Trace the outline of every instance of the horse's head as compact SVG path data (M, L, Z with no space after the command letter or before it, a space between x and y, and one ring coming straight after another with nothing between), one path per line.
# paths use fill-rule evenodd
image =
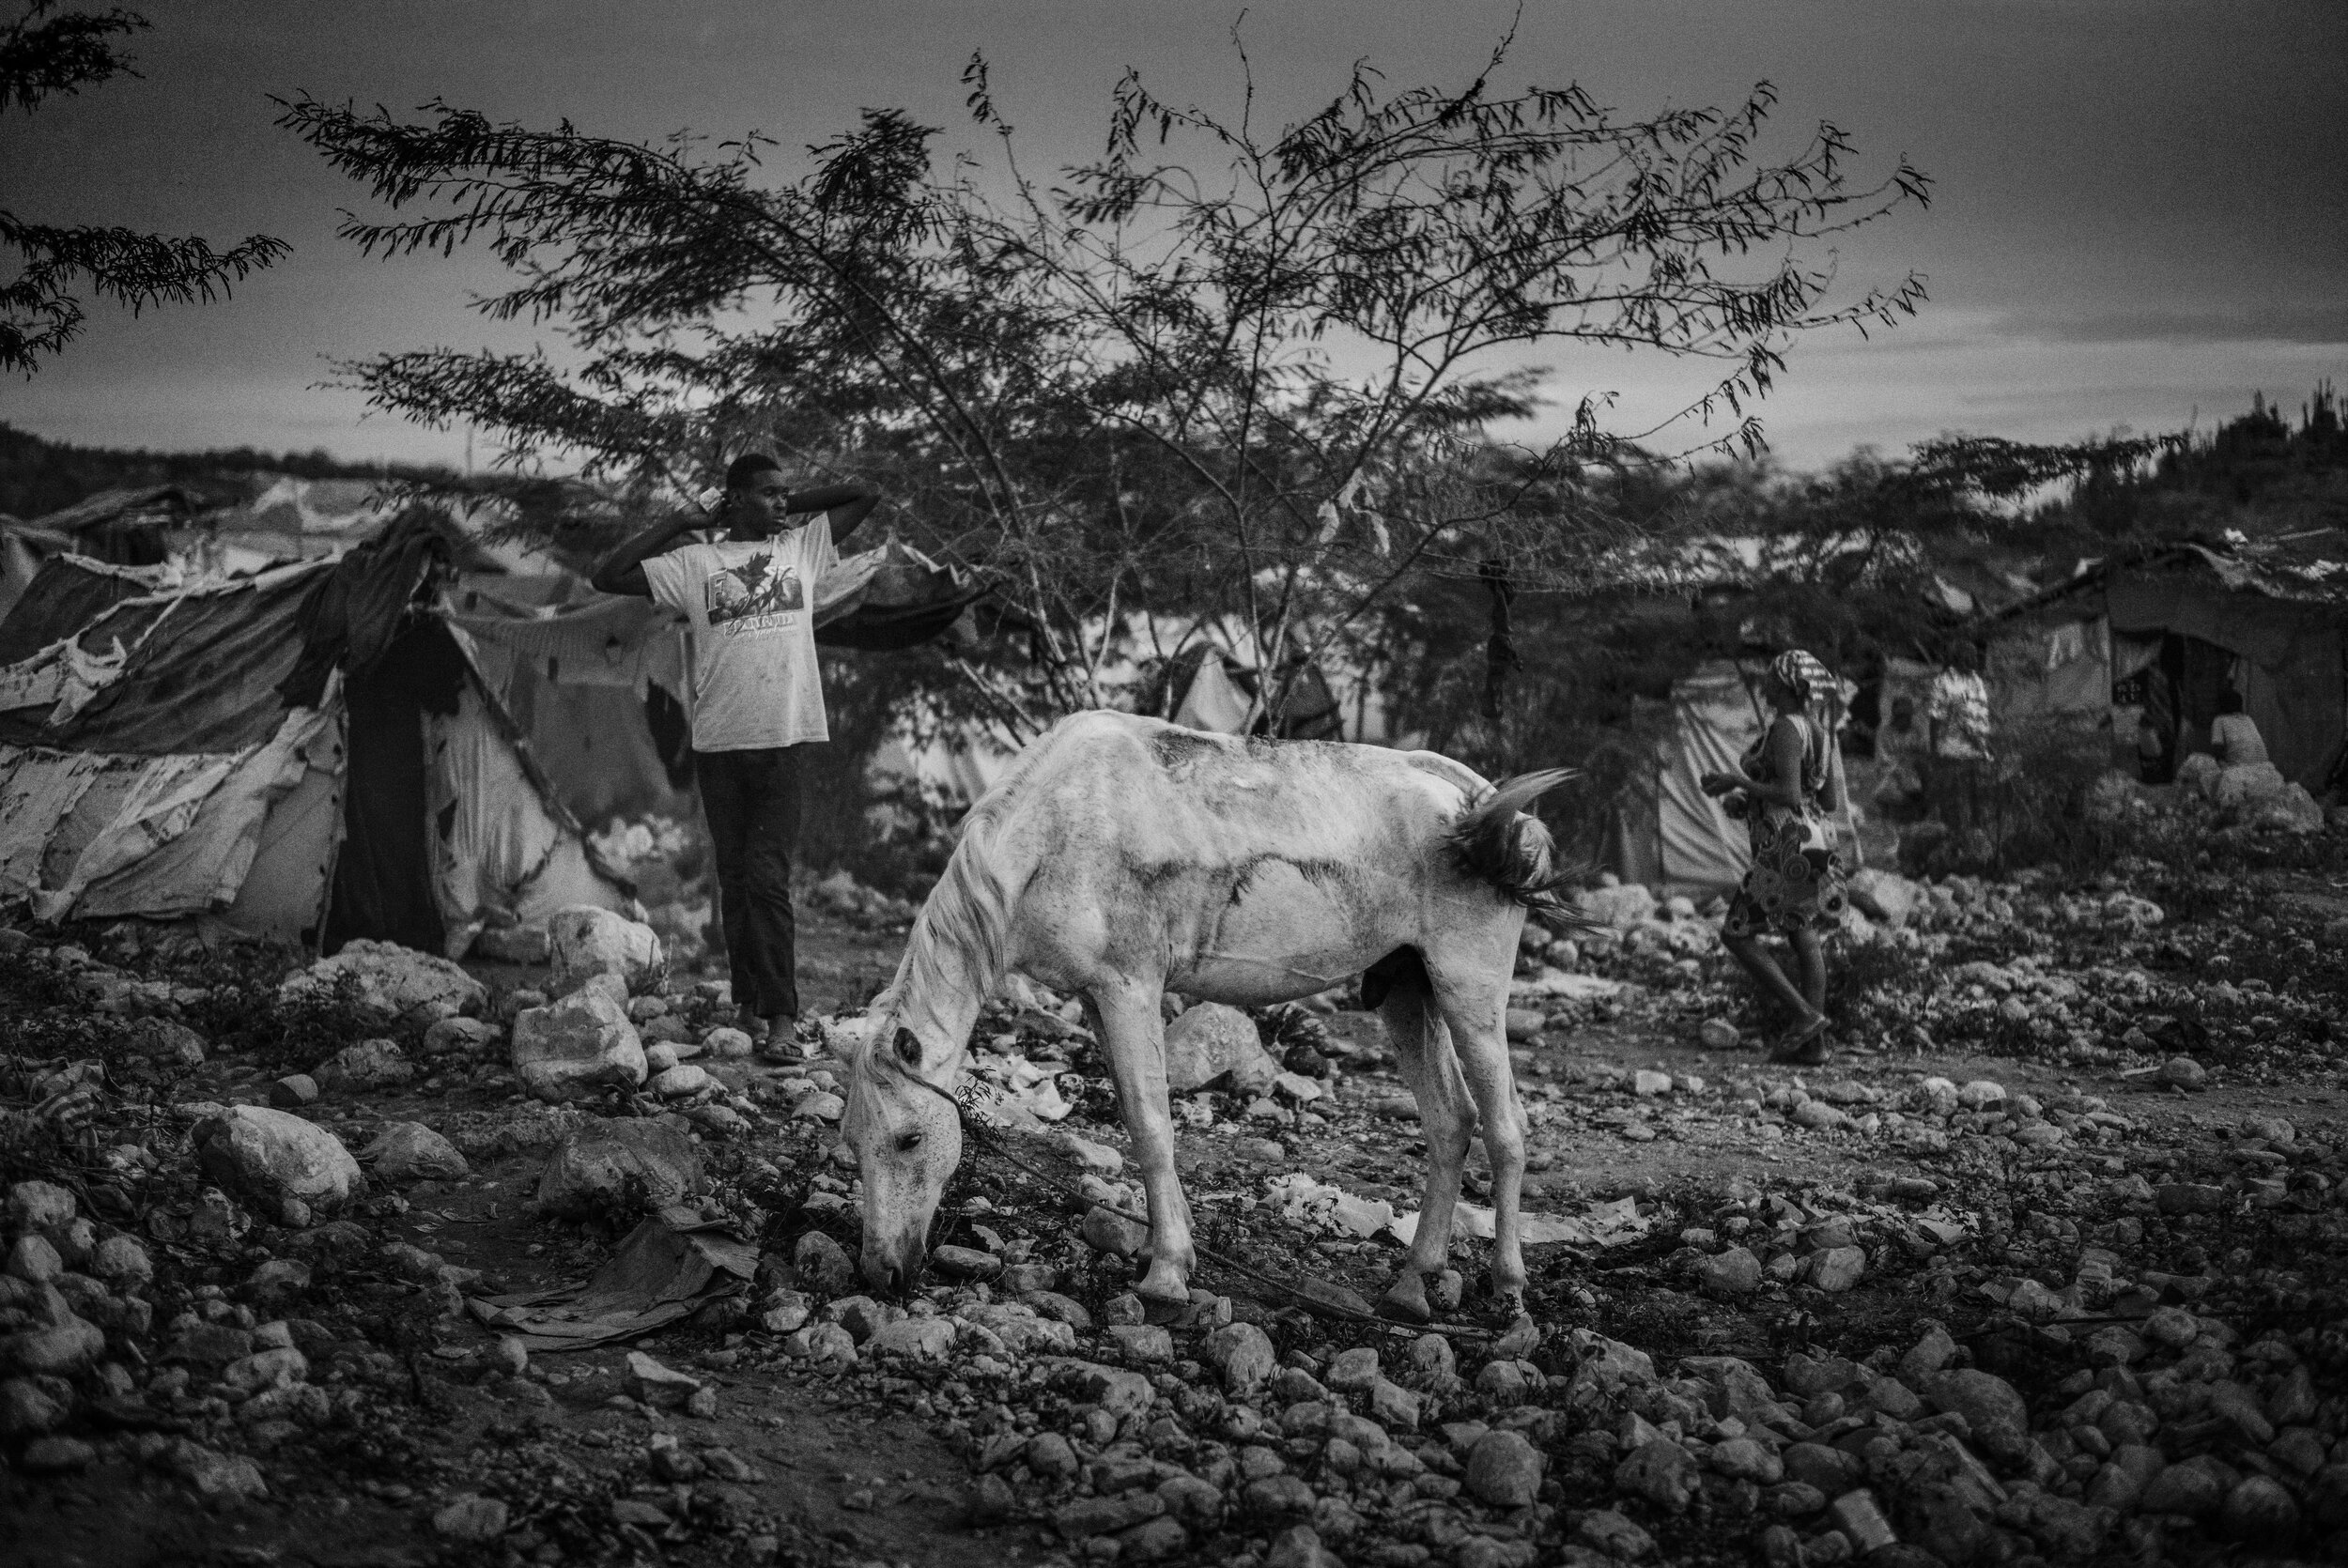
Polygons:
M960 1119L948 1087L960 1045L925 1039L890 1007L880 1007L867 1039L852 1057L842 1130L857 1161L863 1189L861 1269L868 1283L877 1290L911 1289L924 1268L930 1226L946 1185L957 1166L963 1149Z

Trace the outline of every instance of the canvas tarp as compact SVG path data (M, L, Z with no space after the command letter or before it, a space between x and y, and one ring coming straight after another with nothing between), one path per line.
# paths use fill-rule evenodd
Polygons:
M199 915L258 935L332 945L337 937L372 936L444 949L448 910L467 939L492 908L536 919L568 902L631 908L627 885L600 863L531 761L456 632L400 596L425 579L432 551L424 529L398 525L348 558L180 592L115 594L119 576L85 561L54 561L56 594L22 604L0 625L0 642L33 652L1 673L0 830L0 899L28 904L40 918ZM87 626L73 627L58 611L77 606L93 610ZM353 746L381 754L392 765L359 765ZM315 705L288 701L288 691L316 689ZM372 667L347 680L343 665L364 658Z
M1703 792L1700 780L1708 773L1736 771L1743 755L1763 736L1767 711L1757 695L1760 670L1716 659L1674 683L1668 706L1641 699L1634 706L1634 729L1643 733L1659 731L1651 777L1633 780L1611 814L1604 859L1625 882L1640 882L1667 895L1684 894L1699 899L1734 891L1752 862L1747 824L1728 815L1721 799ZM1860 864L1858 829L1838 750L1832 758L1837 792L1845 803L1830 824L1847 869Z
M2033 616L2009 625L1991 645L1988 661L1994 715L2001 726L2093 729L2109 724L2111 713L2112 659L2110 622L2101 616L2082 617L2075 611L2052 617Z
M494 910L524 925L540 925L558 909L580 903L620 907L592 864L582 834L544 808L538 782L500 722L487 692L477 682L468 681L459 691L455 714L425 713L426 821L433 823L434 886L444 928L444 950L461 956Z
M1658 824L1663 885L1671 893L1701 894L1732 891L1752 863L1745 824L1728 817L1720 799L1704 793L1699 781L1707 772L1735 772L1739 757L1762 735L1761 715L1741 673L1734 666L1713 662L1673 685L1671 729L1663 746L1659 775Z
M269 741L238 753L127 756L0 746L0 899L25 899L40 920L137 915L161 918L211 912L231 902L254 859L270 807L302 779L309 747L330 726L326 715L296 709Z

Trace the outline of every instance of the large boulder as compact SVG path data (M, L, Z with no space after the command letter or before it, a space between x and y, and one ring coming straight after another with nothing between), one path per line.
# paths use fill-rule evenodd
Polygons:
M1262 1044L1254 1022L1241 1009L1218 1003L1200 1003L1188 1007L1166 1026L1165 1038L1169 1091L1186 1095L1228 1079L1234 1092L1262 1093L1282 1069Z
M480 1013L487 1000L487 989L453 961L390 943L360 939L348 943L340 951L289 976L280 987L281 999L289 1001L332 997L346 976L356 984L358 1002L388 1022L411 1016L425 1022L456 1015Z
M665 1115L657 1118L602 1121L565 1136L542 1167L536 1203L542 1211L557 1218L580 1218L661 1207L677 1203L702 1187L703 1172L682 1118Z
M516 1017L511 1035L511 1062L525 1093L550 1102L587 1099L610 1086L629 1091L643 1084L649 1070L638 1032L606 983L586 987L544 1007L528 1009Z
M558 910L548 920L551 994L562 995L579 989L592 975L616 975L629 992L641 992L657 982L663 971L663 950L655 930L604 908L581 905Z
M245 1194L272 1214L284 1212L290 1202L322 1211L330 1211L366 1191L365 1178L353 1156L330 1131L288 1112L241 1104L199 1124L193 1133L200 1167L218 1185Z

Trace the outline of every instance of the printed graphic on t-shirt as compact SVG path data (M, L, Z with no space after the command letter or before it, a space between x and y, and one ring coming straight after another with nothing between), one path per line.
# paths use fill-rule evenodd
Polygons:
M804 608L805 598L802 581L796 569L780 565L773 554L759 553L738 567L713 573L705 581L706 616L710 626L734 636L792 624L791 616Z

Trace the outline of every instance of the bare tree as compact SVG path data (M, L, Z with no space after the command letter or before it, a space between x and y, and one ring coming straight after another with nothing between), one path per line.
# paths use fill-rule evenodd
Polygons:
M1366 65L1321 112L1272 133L1257 127L1252 78L1235 119L1161 101L1131 74L1113 92L1104 156L1044 183L1024 173L981 58L965 71L971 114L1000 152L937 167L934 130L887 109L817 148L798 180L770 178L763 138L643 145L502 124L436 100L414 122L301 97L280 120L394 209L389 221L348 220L343 232L378 256L487 242L517 278L484 312L558 327L565 357L402 349L348 367L376 406L429 421L469 420L503 439L510 460L564 459L655 493L701 482L740 443L766 441L821 469L851 463L901 497L925 542L999 574L1040 627L1035 687L997 694L1014 724L1104 701L1103 673L1135 610L1182 608L1222 618L1275 684L1354 634L1364 612L1418 573L1505 554L1531 573L1567 573L1607 539L1578 474L1668 430L1608 431L1605 393L1580 398L1567 438L1543 451L1496 451L1487 427L1537 411L1542 375L1525 357L1575 347L1643 348L1718 365L1670 427L1695 426L1694 448L1758 445L1757 402L1803 332L1893 324L1923 297L1916 276L1836 302L1831 268L1803 254L1826 238L1928 196L1928 180L1903 161L1880 181L1853 182L1846 137L1824 124L1783 159L1758 150L1774 97L1765 84L1738 107L1621 119L1577 87L1496 92L1506 44L1466 88L1388 90Z

